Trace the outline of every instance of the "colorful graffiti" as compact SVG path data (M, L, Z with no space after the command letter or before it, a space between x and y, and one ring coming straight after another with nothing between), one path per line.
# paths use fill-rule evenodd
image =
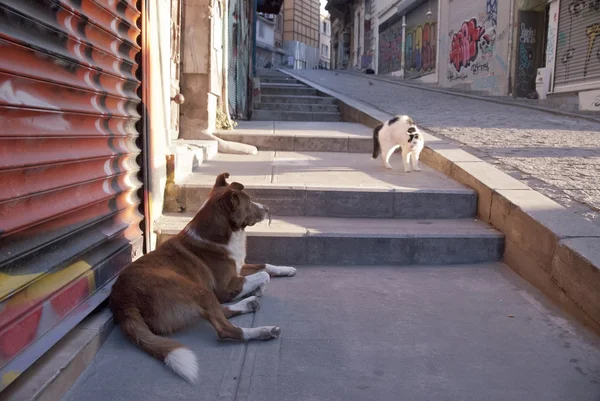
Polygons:
M383 74L390 73L401 69L402 53L402 21L398 21L384 30L380 31L379 38L378 67L378 73Z
M583 73L584 77L587 76L588 69L591 58L593 48L596 40L596 36L600 35L600 23L595 23L586 27L586 35L588 38L588 44L585 63L584 64L584 69ZM597 54L600 54L600 49L599 49Z
M436 61L437 35L437 22L430 22L420 25L411 30L406 32L405 53L405 71L421 73L433 71L435 69Z
M468 68L477 58L479 54L479 44L482 39L488 44L492 41L490 36L485 37L485 27L478 25L476 18L473 18L468 21L464 21L459 31L452 36L449 60L451 65L459 72L462 67Z
M498 70L506 71L507 67L501 55L496 52L496 44L506 39L510 30L510 25L506 26L501 32L497 34L498 9L498 0L485 0L485 10L463 21L457 31L451 29L448 34L448 57L447 76L448 82L461 81L471 78L474 80L467 82L475 89L495 89L489 87L499 82L497 78L484 80L495 75L494 67L499 64ZM476 81L481 81L478 85Z

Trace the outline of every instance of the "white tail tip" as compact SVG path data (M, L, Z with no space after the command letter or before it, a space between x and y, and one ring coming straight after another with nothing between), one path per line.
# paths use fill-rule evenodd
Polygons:
M191 383L195 383L198 378L198 365L195 354L190 350L186 348L177 348L168 354L164 361L166 365L176 373Z

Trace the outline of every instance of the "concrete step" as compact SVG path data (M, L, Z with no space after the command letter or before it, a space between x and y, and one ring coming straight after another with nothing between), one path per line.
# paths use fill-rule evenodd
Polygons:
M423 165L421 172L407 173L396 170L388 170L365 154L322 152L259 151L256 155L219 154L215 159L205 162L197 172L188 177L178 188L178 204L187 212L196 212L202 204L209 188L213 186L216 175L226 171L231 174L230 181L237 181L243 184L276 214L302 216L352 216L390 218L457 218L474 216L476 209L476 192L450 179L441 173ZM296 126L290 123L274 122L284 133L286 128ZM259 128L260 124L249 124L244 126ZM349 123L342 123L350 127L359 126ZM263 123L266 130L268 125Z
M292 96L290 95L309 96L318 96L318 91L309 87L303 85L296 87L291 87L279 85L277 86L265 86L261 85L261 97L264 95L285 95Z
M268 206L274 216L292 216L357 217L395 219L453 219L475 217L477 202L477 193L468 189L446 190L423 189L417 190L401 188L395 189L370 189L345 188L329 189L316 187L280 185L273 184L266 186L247 185L246 190L253 200ZM199 184L191 180L179 188L178 204L185 205L185 210L195 212L203 205L212 187L212 181ZM196 173L195 178L201 176Z
M293 83L299 84L300 82L293 78L275 77L261 77L260 79L261 85L264 83L282 83L286 84Z
M219 341L212 327L204 320L172 336L197 354L200 365L198 383L190 385L165 368L164 364L136 348L116 328L89 367L67 395L63 401L115 401L252 400L271 401L322 400L339 401L376 400L447 401L451 400L522 401L598 401L598 367L600 363L598 340L567 315L554 307L526 282L502 263L480 265L399 267L393 266L308 266L300 268L294 278L272 278L259 302L261 307L256 313L231 318L231 323L243 327L277 325L282 329L280 338L269 342L236 343Z
M248 263L264 263L295 265L327 264L336 265L372 265L391 264L395 265L462 264L501 261L504 247L503 235L489 226L474 219L418 220L358 219L315 217L282 217L273 219L270 225L267 221L248 228ZM156 222L160 243L179 233L193 217L194 213L166 214Z
M260 103L289 103L312 104L327 104L332 105L337 104L337 99L332 97L320 96L292 96L283 94L279 94L275 95L262 93L261 92Z
M267 102L265 103L259 103L255 104L254 109L255 111L260 110L283 111L306 112L316 112L339 113L339 109L338 105L333 104L331 105L327 104L293 103L283 103Z
M275 83L263 82L261 80L261 90L267 88L310 88L310 87L302 83L295 81L297 82L279 82Z
M311 121L334 122L342 121L341 114L338 112L310 112L288 111L259 110L254 110L252 116L252 120L259 121L270 121L274 120L279 121Z
M225 130L217 132L218 136L225 139L250 144L256 146L261 150L294 151L372 153L372 130L362 124L343 122L318 122L276 121L241 121L234 130ZM364 160L370 159L368 157L360 156ZM397 160L394 155L392 161Z

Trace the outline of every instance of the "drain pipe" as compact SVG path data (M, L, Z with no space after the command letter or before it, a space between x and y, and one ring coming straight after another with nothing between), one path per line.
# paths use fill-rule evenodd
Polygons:
M257 19L258 13L257 15L258 1L260 0L254 0L253 3L253 11L252 32L252 36L253 40L252 47L252 65L253 77L256 77L256 56L257 48L256 41L257 37L256 33L257 27Z
M508 56L508 80L509 92L512 97L514 91L512 82L513 70L512 59L513 61L513 48L514 36L515 32L513 32L515 24L514 23L514 6L517 1L510 1L510 9L509 15L510 27L510 31L508 49L509 49Z

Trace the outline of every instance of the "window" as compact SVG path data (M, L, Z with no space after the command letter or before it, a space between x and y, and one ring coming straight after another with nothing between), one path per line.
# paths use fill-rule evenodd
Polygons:
M281 15L276 15L276 20L275 18L276 24L276 30L279 32L283 31L282 30L282 19Z
M322 33L327 34L328 32L328 25L327 21L323 21L322 24Z
M325 57L329 57L329 46L322 44L321 47L321 55Z

